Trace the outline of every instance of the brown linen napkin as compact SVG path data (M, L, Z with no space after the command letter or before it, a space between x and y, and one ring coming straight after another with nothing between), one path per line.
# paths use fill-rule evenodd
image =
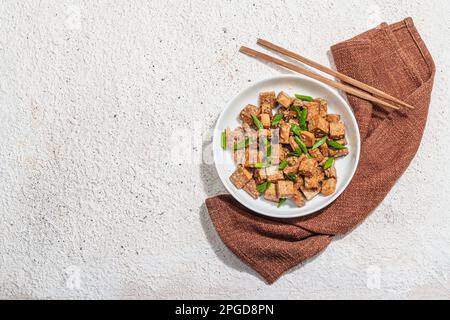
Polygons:
M333 46L331 50L337 70L341 72L400 98L410 104L415 106L415 110L387 111L364 100L349 95L348 99L353 109L360 127L362 143L361 157L358 169L351 183L345 191L333 204L317 213L306 217L286 220L268 219L251 212L236 201L229 195L220 195L206 200L206 205L213 223L220 237L228 248L265 278L271 284L286 271L325 249L334 236L348 233L366 218L381 202L406 169L415 155L420 144L427 117L435 70L432 58L415 27L410 17L402 21L391 25L383 24L352 39Z

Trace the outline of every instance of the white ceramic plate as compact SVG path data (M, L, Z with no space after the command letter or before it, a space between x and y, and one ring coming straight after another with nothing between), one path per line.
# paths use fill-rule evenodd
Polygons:
M288 75L283 75L261 81L244 90L231 101L221 114L216 124L213 139L213 155L218 175L227 189L234 198L249 209L263 215L279 218L290 218L304 216L315 212L331 204L344 190L350 182L356 170L360 154L360 137L357 122L349 105L336 91L317 81L305 77ZM297 93L326 99L328 103L328 112L339 114L346 127L346 136L350 153L348 156L336 159L335 164L338 176L337 188L335 193L331 196L327 197L320 195L307 202L304 207L299 208L289 199L281 208L277 208L277 204L266 200L262 196L256 200L252 198L243 190L236 189L229 179L230 175L237 169L232 157L232 150L224 151L221 147L221 132L227 128L234 129L242 124L239 118L240 111L248 104L259 105L259 93L264 91L273 91L277 92L284 91L292 96Z

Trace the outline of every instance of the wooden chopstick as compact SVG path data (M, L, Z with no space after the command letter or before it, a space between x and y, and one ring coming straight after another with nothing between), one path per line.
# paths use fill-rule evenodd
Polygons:
M413 106L406 103L401 100L386 93L378 89L361 82L346 75L329 68L313 61L298 54L289 50L285 49L266 40L262 39L258 39L257 44L274 51L285 55L317 69L332 76L356 87L385 99L392 101L402 106L412 109L414 109Z
M276 64L285 68L299 73L314 79L338 89L361 98L378 104L386 107L398 110L400 108L389 103L375 97L368 93L358 89L330 79L315 73L297 65L287 62L252 49L247 47L242 46L239 51L252 57L258 58L265 61Z

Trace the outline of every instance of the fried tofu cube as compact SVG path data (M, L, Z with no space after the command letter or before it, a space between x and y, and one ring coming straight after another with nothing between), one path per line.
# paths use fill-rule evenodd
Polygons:
M335 167L331 167L327 169L324 172L326 177L328 178L332 178L337 179L337 171Z
M253 105L249 104L240 112L240 118L242 121L250 126L254 126L254 124L253 120L251 116L252 114L256 116L258 116L260 113L260 109L257 107Z
M288 166L298 166L300 161L299 160L300 158L299 157L291 156L286 159L288 162Z
M255 180L257 184L260 184L267 180L267 178L266 169L264 168L262 169L256 169L254 175Z
M290 152L288 148L283 147L282 149L283 151L281 155L280 153L280 161L282 161L286 159L287 159L289 152Z
M319 177L316 175L314 175L310 177L305 177L304 182L304 184L305 188L310 189L315 189L319 188L320 184Z
M334 157L337 158L345 156L349 154L349 150L347 148L345 149L339 149L341 150L330 148L329 151L329 155Z
M284 150L281 144L273 144L272 142L272 152L270 157L271 159L271 163L274 164L278 164L282 161L281 158L285 159L283 152L284 154Z
M327 144L328 143L326 143L322 144L319 148L321 153L322 153L323 157L328 157L329 155L329 148Z
M245 165L246 161L246 150L244 149L240 149L242 150L237 150L233 151L233 158L236 164L239 165Z
M268 114L272 119L272 108L271 106L267 104L263 104L262 106L261 104L261 114Z
M304 160L309 158L304 154L302 154L298 159L299 163L300 163Z
M245 133L243 128L242 127L238 127L231 131L230 134L232 136L228 137L227 136L227 140L229 140L233 142L239 142L245 139Z
M260 93L260 99L261 113L263 114L267 114L272 115L272 110L276 105L276 94L273 90L269 92L264 92Z
M297 181L298 182L294 183L294 192L299 190L303 185L304 187L304 180L302 176L298 175L297 176Z
M323 159L319 164L319 166L323 167L328 159L330 158L328 157L324 157Z
M287 121L292 120L296 118L297 118L298 115L296 111L288 110L290 109L286 109L282 111L281 111L284 116L284 120Z
M277 187L277 194L278 198L289 198L293 195L294 191L293 185L294 187L294 185L292 181L284 180L280 180L282 181L278 181L276 185Z
M303 175L308 177L312 177L314 174L317 167L317 161L314 159L310 158L306 158L300 162L299 169L299 173Z
M283 123L280 127L280 142L283 144L289 144L290 131L291 125L287 123Z
M244 186L243 190L247 192L249 195L255 199L259 199L258 198L260 194L257 189L257 187L256 183L254 179L252 179Z
M250 147L245 149L245 162L244 166L247 167L254 167L256 163L259 163L259 158L257 146L253 147Z
M305 147L311 148L314 144L316 139L314 134L310 132L306 131L301 131L300 134L300 138L304 143L307 146Z
M264 113L260 115L260 119L263 126L263 127L267 129L270 128L271 124L271 119L269 114L265 113Z
M276 93L273 91L269 91L271 92L261 92L260 95L260 105L266 105L272 109L276 106Z
M308 126L309 131L319 136L322 136L329 133L329 123L322 117L318 115L314 117L309 121Z
M271 138L272 142L278 144L279 144L280 136L279 137L280 132L279 128L273 128L275 129L270 128L272 129L265 129L263 130L268 132L268 137Z
M243 121L242 128L244 131L244 132L253 130L253 127L252 129L251 125L248 124L244 122Z
M302 193L301 194L298 190L294 190L294 192L292 198L291 198L295 204L299 207L303 207L305 204L305 199Z
M315 175L319 181L319 182L323 182L325 178L325 174L323 170L321 169L323 168L317 167Z
M242 189L252 178L252 173L240 165L235 172L230 176L230 181L234 184L237 189Z
M255 131L258 138L261 139L268 138L272 138L273 134L272 135L272 130L266 129L261 130Z
M285 179L284 178L283 172L279 170L278 166L272 166L268 168L266 168L267 181L274 182L281 180Z
M308 189L303 186L300 189L305 197L308 201L311 200L319 194L321 190L320 188L314 189Z
M227 138L227 144L231 144L230 148L233 149L235 144L242 143L247 137L251 138L245 130L241 127L237 127L231 132L231 136ZM245 149L242 149L238 150L233 150L233 155L236 162L242 164L240 163L245 163Z
M260 109L260 113L263 114L268 114L271 118L272 114L272 109L273 109L270 105L266 104L262 104Z
M318 103L319 103L319 115L322 117L326 117L327 115L327 104L328 106L327 100L326 100L322 98L318 98L313 100Z
M289 140L289 144L293 150L297 150L295 149L299 148L299 146L296 142L294 138L294 136L290 136Z
M306 102L308 103L304 103L304 107L308 109L307 121L310 121L315 117L320 115L320 107L319 103L315 102Z
M309 152L310 155L314 158L320 163L324 158L324 157L319 149L318 148L313 150L311 149Z
M286 93L282 91L278 94L277 98L277 102L283 107L287 109L289 108L294 101L295 99L291 97Z
M298 169L299 165L298 163L297 165L289 166L288 166L282 171L286 174L293 173L298 173Z
M330 138L335 140L336 139L343 139L345 136L345 127L343 123L341 122L332 122L330 123L329 124L329 128Z
M272 140L271 142L272 150L270 157L271 159L271 163L274 164L278 164L283 160L286 158L285 149L284 149L282 144L276 143L276 140Z
M331 123L334 122L339 122L340 120L340 115L336 114L327 114L329 115L325 115L327 116L325 117L327 121Z
M279 199L277 195L276 184L274 184L272 183L266 191L265 190L264 198L269 201L275 202L279 202Z
M247 138L247 137L251 139L251 142L256 142L258 135L259 131L255 130L255 128L250 126L249 125L244 123L242 127L244 130L245 137Z
M266 160L266 152L262 151L263 150L258 150L258 159L257 163L264 163Z
M303 108L304 104L304 102L303 101L299 99L295 99L292 104L292 106L297 106L295 107Z
M331 178L326 180L322 183L322 191L321 191L323 195L328 196L332 194L336 191L336 185L337 181L335 178Z
M298 157L288 157L286 160L288 161L288 166L282 171L286 174L291 173L297 173L300 162Z

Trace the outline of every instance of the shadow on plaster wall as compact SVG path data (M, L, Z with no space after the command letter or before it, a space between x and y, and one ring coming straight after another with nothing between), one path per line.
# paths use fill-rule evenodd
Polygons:
M292 71L279 66L265 61L254 59L252 60L257 60L257 62L266 66L272 69L281 74L285 74L292 75L298 74ZM274 76L278 76L277 75L276 73L272 73L274 74L267 75L266 79L267 78ZM272 55L276 56L274 55L279 55L280 57L284 57L283 56L277 53Z
M254 276L258 278L262 281L265 281L259 274L246 264L243 262L227 248L220 238L214 227L212 222L210 218L205 204L203 203L200 209L200 221L203 229L205 233L206 237L212 248L217 257L226 265L240 272L245 272Z
M220 238L214 227L207 210L205 203L203 203L199 209L200 218L200 222L207 239L217 257L226 265L238 271L248 273L263 280L257 272L256 272L243 262L227 248ZM216 195L228 193L227 192L218 175L212 159L211 138L204 141L202 147L202 161L200 165L200 175L204 191L207 197L211 197Z

